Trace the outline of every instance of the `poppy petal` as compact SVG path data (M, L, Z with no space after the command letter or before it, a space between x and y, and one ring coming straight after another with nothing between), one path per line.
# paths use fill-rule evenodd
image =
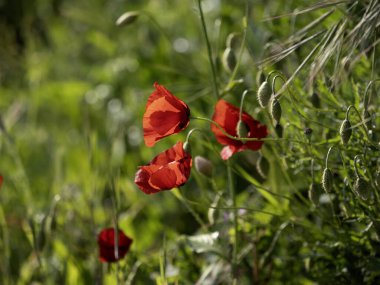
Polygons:
M116 256L115 247L115 228L106 228L101 231L98 236L99 257L102 262L113 262L117 261L121 259L125 256L129 249L133 241L133 240L126 236L122 230L118 229L118 245L117 249L118 253L118 256Z

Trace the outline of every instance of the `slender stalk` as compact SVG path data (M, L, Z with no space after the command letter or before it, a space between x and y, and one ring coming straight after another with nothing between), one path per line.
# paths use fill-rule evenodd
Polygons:
M197 2L201 20L202 28L206 43L209 61L212 73L213 85L213 87L214 93L217 99L219 98L219 93L217 83L215 66L214 65L211 47L207 32L206 25L202 8L201 4L201 0L198 0Z
M234 231L233 242L232 263L232 280L233 280L232 284L235 284L237 281L237 258L238 236L238 217L237 215L238 211L236 205L236 199L234 183L233 179L231 163L229 159L227 162L227 167L228 185L230 193L230 197L232 202L232 209L233 219Z

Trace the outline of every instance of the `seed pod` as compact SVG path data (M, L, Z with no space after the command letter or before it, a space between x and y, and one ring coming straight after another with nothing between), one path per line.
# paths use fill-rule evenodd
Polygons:
M364 201L369 199L370 198L371 198L372 193L370 184L365 180L361 177L359 175L356 180L354 186L354 190L357 195Z
M116 25L119 26L123 26L131 24L137 20L139 16L139 12L135 11L131 11L123 14L116 20Z
M279 123L277 123L275 127L275 131L277 136L280 138L284 137L283 136L283 128L281 124Z
M248 136L249 130L246 124L241 120L240 119L237 125L237 129L236 127L237 134L239 138L247 138Z
M272 93L270 85L267 81L264 81L261 85L258 90L257 97L259 103L262 108L265 108L268 104Z
M267 178L269 172L269 168L270 166L268 160L263 156L261 154L257 162L256 167L257 171L260 175L260 176L264 178L264 179Z
M279 100L278 100L275 98L273 98L271 105L271 113L272 117L277 123L279 122L281 118L282 112L281 106Z
M344 145L347 144L350 138L352 133L351 124L348 119L345 119L342 123L340 128L340 132L341 140Z
M311 202L316 206L320 205L319 204L320 190L317 184L313 182L313 184L312 182L309 188L308 195L308 196Z
M329 168L325 168L323 172L322 179L322 186L326 193L327 191L327 193L331 192L333 185L333 175L330 169Z
M226 71L231 72L233 71L236 65L236 57L234 52L231 48L227 47L224 52L223 54L222 61L224 67Z
M210 160L207 159L201 156L196 156L194 159L194 164L197 171L207 177L212 177L213 170L213 166Z
M309 99L314 108L320 108L320 98L318 94L318 93L313 92Z

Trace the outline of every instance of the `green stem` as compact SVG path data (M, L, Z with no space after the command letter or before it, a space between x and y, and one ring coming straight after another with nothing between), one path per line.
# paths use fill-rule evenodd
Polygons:
M213 83L213 87L214 93L217 99L219 99L219 95L216 76L216 71L214 65L212 54L211 47L207 32L206 25L202 8L201 4L201 0L199 0L197 1L200 15L203 33L205 38L207 48L208 56L212 73Z
M227 163L227 167L228 185L229 188L232 205L233 222L234 228L233 244L232 261L232 275L233 283L237 282L237 258L238 236L238 218L237 213L238 213L236 205L236 199L232 170L231 163L228 159Z

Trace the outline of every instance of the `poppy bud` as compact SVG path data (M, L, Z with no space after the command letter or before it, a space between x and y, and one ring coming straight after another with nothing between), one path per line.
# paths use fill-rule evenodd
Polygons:
M256 81L257 85L261 85L264 81L265 83L266 78L264 72L261 70L259 70L256 76Z
M340 128L340 132L341 140L343 144L347 144L350 138L352 133L351 124L349 121L350 120L345 119L342 123Z
M280 138L282 138L283 134L283 128L281 124L279 123L277 123L275 127L275 129L276 135Z
M139 12L135 11L131 11L123 14L116 20L116 25L119 26L123 26L131 24L136 21L139 16Z
M224 67L226 71L231 72L233 71L236 65L236 57L234 52L231 48L227 47L224 52L223 54L222 61Z
M257 97L259 103L262 108L265 108L268 104L271 97L271 93L272 93L270 85L267 81L264 81L260 86L258 90Z
M249 130L246 124L241 120L240 119L237 125L237 129L236 127L237 134L239 138L247 138L248 136Z
M264 179L267 178L269 172L269 168L270 166L268 160L263 156L261 154L258 160L256 165L257 171Z
M329 168L325 168L323 172L322 179L322 186L324 190L328 193L331 192L333 185L333 175L330 169Z
M194 158L194 162L196 170L200 173L207 177L212 177L213 170L213 166L210 160L207 159L201 156L197 156Z
M313 182L309 187L308 196L311 202L316 206L319 204L320 190L317 184Z
M309 99L314 108L320 108L320 98L318 94L318 93L313 92Z
M354 184L354 190L357 195L363 200L368 200L371 196L371 187L368 182L361 177L359 175L356 180Z
M236 48L238 47L239 37L240 36L236 33L230 33L227 38L226 41L226 47L231 49Z
M191 146L189 142L187 140L183 145L183 147L184 151L190 154L191 152Z
M280 121L282 113L282 111L280 103L275 97L272 101L271 106L271 114L273 119L278 123Z

